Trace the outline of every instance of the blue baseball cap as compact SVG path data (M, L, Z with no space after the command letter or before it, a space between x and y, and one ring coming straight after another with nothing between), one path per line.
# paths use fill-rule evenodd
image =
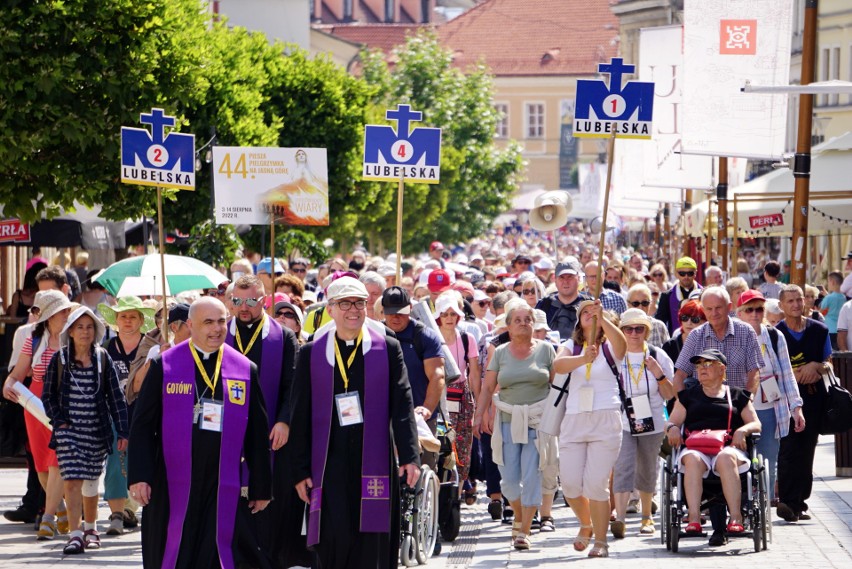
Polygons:
M256 274L264 273L269 274L271 273L271 257L266 257L260 261L257 265L256 270ZM285 270L282 264L279 259L276 259L275 264L275 274L283 274Z

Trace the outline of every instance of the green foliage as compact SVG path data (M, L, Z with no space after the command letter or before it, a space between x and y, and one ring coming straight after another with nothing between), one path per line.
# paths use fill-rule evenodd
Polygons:
M208 219L193 227L187 240L188 244L186 255L202 261L214 267L224 267L226 271L237 257L237 253L243 246L242 240L237 233L235 226L229 225L218 225L212 220Z
M275 258L291 260L297 256L306 257L315 264L324 262L331 257L331 253L317 238L313 233L299 229L288 228L277 225L275 240ZM256 227L243 237L248 248L254 251L265 251L268 257L270 243L269 238L268 227L264 230Z
M399 104L410 104L412 108L423 113L423 122L416 125L442 128L441 183L436 185L406 184L404 199L403 248L407 251L422 250L435 238L450 242L467 240L481 234L496 216L506 210L522 169L521 147L513 143L502 150L493 143L493 134L499 117L492 105L493 90L492 79L485 68L481 66L463 73L452 66L451 53L440 46L433 33L423 32L408 38L407 42L394 52L395 67L391 70L379 53L364 53L364 79L376 87L370 123L384 122L384 111ZM372 235L388 243L395 243L397 185L393 184L362 184L358 187L371 188L376 197L368 210L363 211L358 227L365 235Z

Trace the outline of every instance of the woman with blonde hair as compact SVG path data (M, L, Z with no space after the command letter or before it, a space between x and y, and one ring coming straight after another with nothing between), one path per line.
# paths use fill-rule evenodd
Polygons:
M657 285L659 292L667 292L671 287L668 274L665 268L662 264L658 263L652 266L649 270L649 274L654 283Z

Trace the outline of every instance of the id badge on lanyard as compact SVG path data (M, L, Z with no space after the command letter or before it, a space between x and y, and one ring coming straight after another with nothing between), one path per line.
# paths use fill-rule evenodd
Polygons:
M359 395L357 391L353 392L348 392L335 395L335 402L340 426L346 426L355 425L363 423L363 418Z
M216 432L221 432L224 407L223 403L210 399L200 399L201 409L201 413L199 418L201 430Z

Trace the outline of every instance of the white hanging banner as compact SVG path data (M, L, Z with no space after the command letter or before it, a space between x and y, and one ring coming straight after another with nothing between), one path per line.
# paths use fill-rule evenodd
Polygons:
M787 85L789 81L793 2L772 0L703 0L684 3L684 102L683 151L692 154L745 157L778 160L784 152L787 116L787 94L742 93L741 88L749 81L757 85Z
M658 188L672 188L709 189L713 187L713 170L711 157L682 154L682 132L684 108L683 91L683 26L678 25L641 29L640 34L640 54L639 79L655 84L654 99L655 119L652 127L653 133L652 141L643 145L632 145L632 149L641 151L643 156L642 173L642 186Z

